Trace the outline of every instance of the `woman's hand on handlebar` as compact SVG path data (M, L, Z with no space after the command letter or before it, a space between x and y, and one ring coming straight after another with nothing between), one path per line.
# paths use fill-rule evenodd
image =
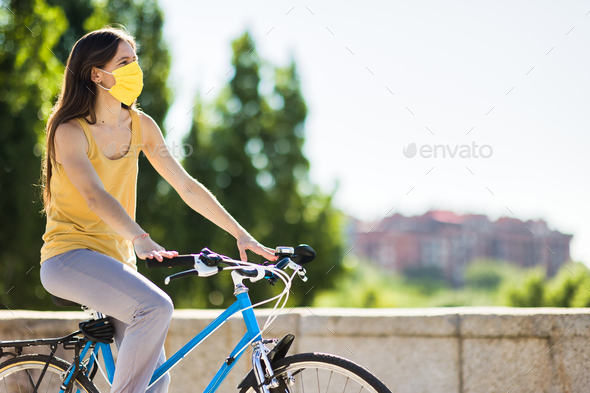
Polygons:
M143 238L139 237L133 242L136 254L141 260L156 258L160 262L162 262L164 257L167 258L172 258L179 255L177 251L166 251L165 248L159 245L155 242L148 236Z
M241 261L246 262L248 261L246 251L248 249L257 254L265 258L270 261L275 261L278 257L274 254L275 250L264 246L254 239L250 234L244 234L239 236L237 240L237 245L239 250L240 256Z

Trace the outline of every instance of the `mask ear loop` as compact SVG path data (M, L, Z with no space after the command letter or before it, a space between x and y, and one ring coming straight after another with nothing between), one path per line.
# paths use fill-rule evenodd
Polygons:
M111 89L106 88L101 85L97 82L95 82L96 84L102 88L107 91L110 91ZM114 75L113 73L103 70L97 67L97 69L104 72L109 74Z

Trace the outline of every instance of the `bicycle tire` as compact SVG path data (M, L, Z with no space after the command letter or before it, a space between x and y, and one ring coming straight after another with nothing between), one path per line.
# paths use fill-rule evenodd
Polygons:
M40 375L50 356L41 354L31 354L29 355L24 355L9 359L0 364L0 391L4 391L8 393L27 391L32 391L34 386L32 382L37 383ZM41 384L38 390L40 392L58 392L62 383L60 375L70 367L70 364L59 358L53 357L50 362ZM100 393L95 386L85 375L79 373L75 381L73 392ZM23 386L30 388L22 390Z
M354 392L365 391L375 393L391 393L387 386L382 382L369 370L350 360L336 355L321 353L304 353L291 356L278 360L272 364L273 370L279 384L278 388L271 389L271 393L328 392ZM259 392L255 387L243 388L240 393ZM290 386L287 382L288 372L295 379L294 384ZM304 375L305 370L311 370L309 377Z

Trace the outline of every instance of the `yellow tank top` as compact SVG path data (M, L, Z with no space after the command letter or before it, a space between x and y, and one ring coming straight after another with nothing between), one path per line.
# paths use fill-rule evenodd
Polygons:
M135 253L131 241L127 240L116 232L96 215L88 206L85 200L71 182L60 164L55 164L50 182L52 198L52 209L47 215L46 231L43 236L44 244L41 250L41 264L48 258L73 249L85 248L97 251L112 257L137 270ZM119 201L131 218L135 220L138 165L138 158L142 142L139 114L136 110L129 109L132 119L132 129L131 145L126 155L116 160L110 160L103 153L95 141L84 117L77 118L88 140L88 156L106 191Z

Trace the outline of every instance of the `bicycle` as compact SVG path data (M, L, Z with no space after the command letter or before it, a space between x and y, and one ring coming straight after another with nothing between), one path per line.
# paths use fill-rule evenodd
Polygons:
M317 352L286 356L295 336L288 334L281 339L263 339L262 332L277 318L287 302L292 281L296 275L306 282L306 271L302 265L315 259L315 252L310 246L303 244L296 247L277 247L275 253L278 257L274 265L267 262L261 265L232 259L203 248L199 254L181 255L161 262L146 259L147 268L192 266L192 268L166 277L165 282L166 286L173 280L189 276L210 277L222 271L231 271L236 301L163 364L155 370L149 385L151 386L236 313L241 312L247 331L227 358L206 388L205 393L214 393L248 347L252 347L252 368L237 387L239 393L286 393L318 391L359 392L363 390L375 393L391 393L387 387L367 369L343 357ZM4 384L5 392L55 392L66 393L75 392L99 393L93 382L98 369L108 382L112 384L115 368L111 347L114 335L114 329L108 317L97 311L71 301L53 296L54 303L60 306L77 306L92 313L93 318L80 322L78 330L63 337L46 339L5 341L0 341L0 360L4 357L12 357L0 363L0 390ZM285 289L278 295L252 305L244 281L256 282L264 279L273 285L280 279L285 285ZM252 308L277 299L276 303L264 326L260 328ZM22 354L23 347L49 345L51 354ZM74 357L71 363L54 356L59 345L68 350L74 350ZM102 352L106 373L97 360ZM293 274L286 273L287 269L293 270Z

